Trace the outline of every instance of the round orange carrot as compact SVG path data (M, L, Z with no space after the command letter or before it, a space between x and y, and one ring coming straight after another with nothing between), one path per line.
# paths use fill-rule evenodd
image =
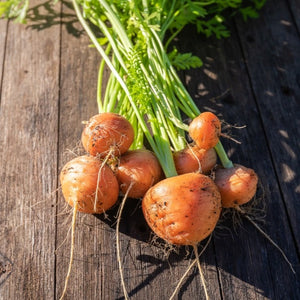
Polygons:
M214 114L210 112L203 112L192 121L189 126L189 133L192 138L199 148L204 149L208 149L214 147L218 143L221 132L221 123L218 117Z
M122 116L118 114L108 112L106 113L101 113L92 117L88 122L86 126L83 131L81 138L82 143L86 151L90 154L94 156L98 155L103 156L107 155L110 152L115 155L118 156L127 151L131 145L134 139L134 130L132 126L129 121Z
M213 181L208 177L202 174L196 173L189 173L173 177L170 177L161 181L149 189L142 200L142 207L145 218L150 227L159 237L172 244L179 245L196 245L202 240L209 236L214 229L219 218L221 210L221 197L217 187Z
M241 165L235 164L233 168L220 168L216 170L215 175L215 182L219 189L221 196L222 202L222 206L227 208L231 207L235 207L239 206L248 202L253 198L255 194L257 189L258 177L253 169L247 168Z
M120 157L120 161L116 173L117 178L120 184L120 188L123 194L125 194L131 185L130 191L128 191L128 197L135 198L139 198L143 197L147 190L156 183L163 178L163 172L159 163L154 153L148 150L141 149L139 150L134 150L128 151Z
M76 203L77 210L81 212L99 214L104 212L113 206L118 199L119 191L119 187L117 179L111 169L105 164L95 157L85 155L77 157L66 164L63 168L60 175L60 179L63 195L68 204L74 207Z
M214 148L206 149L201 149L196 145L186 148L180 151L174 153L173 157L176 169L178 174L181 174L195 172L206 174L216 165L217 161L217 156L216 152Z

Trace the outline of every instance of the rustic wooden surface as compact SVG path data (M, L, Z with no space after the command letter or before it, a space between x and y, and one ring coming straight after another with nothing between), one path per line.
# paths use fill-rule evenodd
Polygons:
M299 266L300 230L300 42L300 5L298 0L269 0L258 18L245 23L237 17L229 25L232 32L231 38L225 40L207 39L198 35L193 28L186 29L176 43L180 49L200 55L205 65L200 69L179 73L200 109L215 111L228 125L225 131L242 143L238 144L231 140L223 140L226 150L234 161L255 168L260 178L257 199L265 208L263 220L257 220L267 233L284 251L296 270L294 275L278 250L257 231L244 217L240 218L240 226L234 226L231 216L227 216L215 231L212 240L201 259L210 299L300 299ZM60 192L58 174L63 165L82 151L79 141L82 128L81 122L97 112L96 93L97 69L100 59L95 49L88 47L89 41L78 23L71 7L67 2L51 7L51 1L33 1L27 26L0 20L0 179L0 299L57 299L61 294L69 260L70 237L69 233L71 216ZM144 221L137 201L131 201L126 204L120 228L121 253L126 285L131 299L169 299L177 282L188 266L191 258L191 249L180 249L166 257L162 246L150 243L151 235ZM79 215L77 225L74 263L66 299L123 299L116 257L115 209L108 213L108 217ZM184 282L176 299L204 299L204 293L198 271L194 267ZM263 217L263 212L257 211L255 217Z

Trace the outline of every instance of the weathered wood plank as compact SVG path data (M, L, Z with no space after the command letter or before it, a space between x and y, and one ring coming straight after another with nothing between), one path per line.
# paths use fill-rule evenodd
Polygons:
M289 4L289 8L292 16L293 16L293 19L291 21L296 23L297 28L299 35L300 33L300 2L296 0L290 0L286 2Z
M300 230L299 226L300 214L300 204L298 200L300 195L300 175L298 171L300 167L300 161L298 155L300 151L299 135L300 117L300 64L299 55L300 43L299 34L294 26L293 21L285 1L273 1L272 5L265 6L262 17L252 26L246 27L240 21L238 27L245 57L259 111L262 118L264 130L267 136L270 152L280 185L280 190L282 194L299 252L300 246ZM263 33L259 28L264 28Z
M8 24L7 20L0 20L0 58L0 94L1 92L2 83L3 69L5 57L6 35L7 37L7 24ZM1 97L0 99L1 102ZM1 93L0 95L1 96Z
M59 66L59 27L53 27L40 32L32 29L30 21L27 26L9 23L3 78L1 98L0 119L1 132L0 139L0 176L1 180L0 193L0 258L1 267L0 278L0 299L50 299L54 297L54 281L55 199L57 164L57 114ZM31 5L36 5L40 1L31 1ZM5 273L2 268L6 264Z

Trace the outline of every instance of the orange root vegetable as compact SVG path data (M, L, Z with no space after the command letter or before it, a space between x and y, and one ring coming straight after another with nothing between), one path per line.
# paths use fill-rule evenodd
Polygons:
M179 245L196 245L211 234L215 227L220 216L221 210L221 197L217 187L213 181L208 177L202 174L196 173L190 173L164 179L148 190L142 201L142 209L146 220L150 227L159 237L172 244Z
M222 206L225 208L233 208L240 213L262 234L281 254L284 259L287 263L294 274L296 274L292 264L287 257L284 252L260 226L239 206L245 204L251 200L254 196L257 189L258 177L254 170L245 167L241 165L235 164L233 168L223 169L221 168L216 170L215 175L215 182L219 189L221 196Z
M257 189L258 177L254 170L245 167L241 165L235 164L233 168L226 168L228 169L221 168L217 169L215 173L215 182L219 189L221 196L222 202L222 206L226 208L235 208L250 201L254 196Z
M73 207L73 211L71 231L71 240L70 259L64 287L60 300L64 298L67 290L68 282L70 277L74 254L75 236L75 227L77 212L92 213L98 214L103 213L110 208L117 202L119 193L119 187L117 179L111 169L103 162L96 157L84 155L85 156L80 156L68 162L63 168L60 174L60 179L63 195L67 203Z
M127 152L120 157L120 161L116 173L117 178L119 182L122 193L125 194L130 186L131 187L128 193L128 197L135 198L139 198L143 197L147 190L156 183L163 178L163 172L158 160L155 155L151 151L145 150L132 150Z
M110 152L115 155L118 156L127 151L131 145L134 139L134 130L132 126L129 121L122 116L114 113L107 112L105 113L101 113L92 117L88 122L82 133L81 139L83 146L88 153L94 156L99 155L105 156Z
M210 112L203 112L192 121L189 126L189 135L200 149L206 149L213 148L218 143L221 132L221 123L218 117L214 114Z
M111 169L104 163L92 156L83 156L77 157L66 164L63 168L60 175L60 180L64 197L68 204L74 207L76 202L78 212L91 213L99 214L104 212L113 206L118 199L119 191L119 187L117 179Z
M186 148L180 151L174 153L173 157L176 169L178 174L182 174L196 172L206 174L216 165L217 161L217 156L216 152L214 148L206 149L200 149L196 144L195 146Z

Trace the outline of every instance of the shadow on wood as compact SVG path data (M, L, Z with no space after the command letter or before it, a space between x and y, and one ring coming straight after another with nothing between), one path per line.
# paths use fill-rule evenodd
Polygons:
M76 37L81 36L85 31L80 27L76 25L79 23L76 15L73 10L72 2L61 0L58 4L54 5L52 0L48 0L43 2L40 4L30 8L27 13L27 21L31 24L27 26L29 28L40 31L48 28L54 26L61 26L59 25L65 26L68 33ZM65 11L60 12L59 7L60 3L71 12L63 12Z

